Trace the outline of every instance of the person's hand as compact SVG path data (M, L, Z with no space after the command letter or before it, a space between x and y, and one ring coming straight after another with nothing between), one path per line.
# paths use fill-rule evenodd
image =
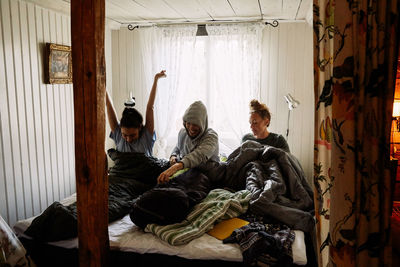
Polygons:
M175 156L171 156L169 161L171 166L175 164L176 162L177 164L177 157Z
M155 75L155 79L158 80L159 78L163 78L167 76L166 75L165 72L167 71L163 70L162 71L158 73Z
M165 171L161 173L157 179L157 183L159 184L168 182L170 177L171 176L177 172L178 170L183 169L183 163L179 162L181 163L176 163L169 168Z

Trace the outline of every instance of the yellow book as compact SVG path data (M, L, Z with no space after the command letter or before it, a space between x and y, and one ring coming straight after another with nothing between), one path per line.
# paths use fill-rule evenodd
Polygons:
M250 223L249 222L241 219L239 218L233 218L226 220L222 221L215 225L214 224L214 228L207 232L210 235L220 240L222 240L230 236L234 230L246 225Z

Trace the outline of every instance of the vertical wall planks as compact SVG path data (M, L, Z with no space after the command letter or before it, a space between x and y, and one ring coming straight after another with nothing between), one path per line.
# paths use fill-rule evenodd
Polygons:
M38 66L40 89L40 104L42 127L43 154L44 156L45 180L45 187L46 193L47 203L52 203L54 200L53 188L52 179L52 164L49 141L50 141L49 132L48 112L47 99L47 85L43 84L44 76L44 59L45 37L44 31L45 25L48 25L48 20L43 22L45 18L44 14L45 12L42 8L36 7L36 21L37 43L38 62ZM42 206L42 209L46 208Z
M28 169L28 173L24 175L24 184L26 212L26 216L30 218L34 214L40 212L40 203L33 196L38 196L38 185L36 153L34 125L34 120L32 95L31 84L32 84L30 71L31 67L30 57L28 28L29 26L27 19L27 5L23 2L19 2L20 36L20 44L22 52L21 61L22 59L22 67L23 71L21 72L22 78L24 84L23 88L24 96L23 102L25 106L25 121L21 121L20 123L26 123L26 132L21 132L21 137L26 136L27 142L26 152L25 154L21 148L22 157Z
M13 170L9 167L4 167L7 165L12 165L12 158L10 159L12 153L9 127L8 110L8 106L6 86L7 85L4 55L3 36L6 35L3 26L3 21L4 17L1 14L0 18L0 143L1 147L0 164L0 201L1 216L7 221L16 221L16 208L15 196L12 194L11 189L13 185ZM4 7L0 4L0 15L3 11ZM9 209L10 204L13 208Z
M69 86L71 86L69 91L68 92L68 106L68 113L67 113L69 120L69 132L68 130L70 142L69 143L69 151L70 171L71 171L75 174L75 161L74 132L74 117L73 96L73 89L72 85ZM70 19L68 16L67 21L67 31L66 36L68 45L69 44L71 44L71 36ZM75 175L74 177L74 178L69 179L71 192L76 192L76 184Z
M46 89L47 97L46 102L48 110L47 116L48 118L48 126L49 142L48 144L50 149L51 163L51 178L53 190L53 196L54 200L59 199L59 178L58 173L57 150L56 138L55 119L54 94L57 89L57 85L46 85ZM54 21L52 18L54 17L53 13L48 10L43 10L43 25L49 25L49 27L44 27L44 42L55 42L53 34L54 36Z
M33 190L33 198L35 202L39 203L39 211L36 210L37 204L34 204L34 213L37 214L42 211L47 205L45 181L45 170L42 135L42 124L40 102L40 82L38 62L38 53L36 41L37 41L37 33L35 17L35 8L33 4L27 4L27 13L29 29L28 38L30 60L31 88L30 88L32 97L31 99L33 106L33 126L35 141L35 154L36 162L32 165L36 165L36 170L38 189L37 195ZM31 173L35 173L33 169Z
M73 107L72 84L62 85L50 85L44 84L44 77L45 43L49 42L70 45L70 18L65 16L24 1L8 0L1 0L0 5L0 159L0 212L2 217L12 226L17 220L39 214L53 202L75 192L75 181Z
M5 51L13 51L13 53L4 53L4 59L6 72L5 75L7 77L6 82L6 87L7 97L5 98L8 104L8 108L7 113L9 117L8 120L9 124L4 128L5 130L9 129L10 135L11 153L7 155L11 161L8 167L11 168L12 175L7 175L8 183L7 193L16 200L16 211L17 219L20 219L24 217L25 211L23 196L23 189L20 152L19 133L16 93L14 59L13 55L14 51L12 32L10 2L7 0L2 2L2 12L1 16L3 20L3 32L5 33L3 39Z
M289 35L290 23L281 23L278 28L279 32L278 38L279 42L278 49L278 63L279 61L277 76L277 88L278 88L276 96L275 101L276 108L274 113L274 117L271 124L275 125L271 129L277 129L276 131L286 137L288 111L287 106L285 103L284 96L287 92L288 76L289 74L287 68L288 63L290 54L288 38L290 34Z
M283 105L285 109L285 114L289 113L288 106L284 99L283 95L289 93L298 100L302 103L303 102L299 99L302 98L302 93L298 87L299 82L301 85L301 80L304 76L304 68L296 63L304 64L304 54L300 51L304 51L304 42L297 42L299 35L297 34L303 31L302 25L297 23L289 24L288 31L287 42L288 46L287 50L289 51L287 56L286 65L286 76L288 77L287 81L284 86L283 94L279 99ZM291 111L290 117L289 128L289 135L288 140L290 143L292 151L296 151L301 156L301 142L292 142L296 140L301 140L301 120L295 120L296 113L300 112L305 107L302 105ZM285 126L287 129L287 120ZM303 50L298 49L301 47Z
M71 183L69 178L68 180L68 173L71 168L69 158L69 149L72 145L68 135L70 132L71 127L68 124L68 118L67 120L68 113L72 113L72 110L68 110L67 105L68 97L67 99L68 92L72 90L72 85L66 84L65 83L60 94L61 117L60 118L62 126L62 144L63 142L62 151L63 158L62 160L63 164L64 184L63 190L64 196L69 196L71 193ZM68 29L69 24L69 20L65 17L60 16L60 23L59 28L62 29L58 31L61 33L60 40L61 44L70 45L70 42L67 34L69 34Z
M20 33L19 12L19 3L14 1L10 1L11 18L14 18L15 23L11 23L11 33L14 53L13 57L14 65L14 84L15 88L10 88L9 92L14 91L15 95L15 101L17 129L14 133L15 143L19 143L19 151L15 151L15 158L18 158L19 164L14 167L20 169L21 175L16 176L15 179L16 188L17 192L22 192L22 194L17 194L17 200L22 201L23 209L18 211L18 219L25 218L27 214L32 215L32 208L29 175L29 165L28 155L27 135L25 111L24 90L22 62L22 54ZM21 186L21 188L17 187Z
M5 167L3 153L0 153L0 204L1 216L2 216L4 220L8 221L8 210L7 203L6 190L5 171ZM3 151L3 141L2 134L0 134L0 146L0 150ZM0 133L2 132L2 126L0 123ZM0 113L0 121L1 119L1 111Z
M65 130L62 126L61 113L64 112L62 106L60 96L66 85L61 84L53 85L54 89L54 95L53 93L54 101L54 112L55 128L56 146L57 172L59 178L59 182L58 186L59 192L58 198L62 199L65 198L65 193L64 189L65 185L63 167L65 163L63 159L63 133ZM51 27L51 34L52 42L59 44L62 44L62 36L61 38L62 31L61 18L59 14L53 13L51 21L54 26L55 27Z

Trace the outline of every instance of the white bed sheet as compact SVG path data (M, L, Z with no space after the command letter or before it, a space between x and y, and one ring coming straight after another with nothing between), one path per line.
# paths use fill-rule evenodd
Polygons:
M219 240L207 234L202 235L201 237L193 240L186 245L178 246L172 246L151 233L146 233L132 223L128 214L125 217L110 224L109 227L110 249L119 250L129 252L134 252L142 254L147 253L156 253L170 255L174 255L189 259L216 260L235 261L239 262L243 260L241 252L238 244L224 244ZM295 239L292 246L293 256L293 262L299 265L304 265L307 263L306 250L304 239L304 233L295 229ZM14 226L14 230L18 236L30 238L22 233L29 227L34 217L28 219L19 221ZM78 248L78 238L71 239L48 243L51 245L67 248ZM64 205L68 205L76 201L76 195L74 194L60 202Z

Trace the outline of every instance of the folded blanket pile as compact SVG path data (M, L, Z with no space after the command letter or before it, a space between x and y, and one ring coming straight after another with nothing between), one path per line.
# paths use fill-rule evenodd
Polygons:
M249 202L251 195L249 191L243 190L233 193L223 189L213 189L203 201L196 205L186 218L186 219L179 223L163 226L152 224L148 224L144 231L151 232L158 236L161 239L172 245L181 245L189 243L192 240L199 237L212 228L215 222L236 217L246 212L248 207Z
M292 251L291 249L295 236L294 232L284 225L263 224L258 222L253 222L233 231L230 237L223 240L223 243L239 243L243 256L243 261L246 266L291 266L292 262Z

